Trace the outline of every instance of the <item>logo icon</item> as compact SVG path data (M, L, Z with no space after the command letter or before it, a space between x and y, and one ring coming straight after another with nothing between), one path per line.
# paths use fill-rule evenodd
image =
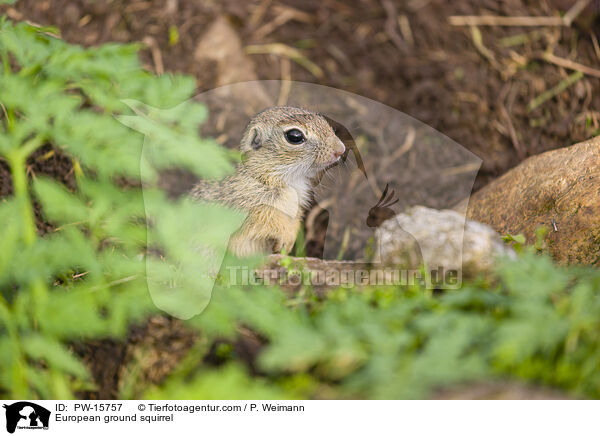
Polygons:
M2 405L6 410L6 428L9 433L14 433L16 429L48 429L50 416L51 412L45 408L34 403L25 401L21 401L8 405Z

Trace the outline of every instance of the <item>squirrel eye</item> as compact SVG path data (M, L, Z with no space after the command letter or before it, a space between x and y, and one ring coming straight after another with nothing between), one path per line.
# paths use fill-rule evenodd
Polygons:
M305 141L305 138L302 132L298 129L294 128L285 132L285 136L287 141L292 144L299 144Z

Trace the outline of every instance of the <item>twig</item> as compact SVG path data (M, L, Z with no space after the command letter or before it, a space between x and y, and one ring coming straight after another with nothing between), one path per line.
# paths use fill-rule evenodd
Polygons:
M347 55L336 46L332 43L326 46L326 49L332 56L334 58L348 71L354 71L354 68L352 64Z
M155 39L151 36L147 36L143 38L143 41L150 49L154 65L155 65L155 70L157 75L161 75L164 74L164 66L161 53L157 43Z
M500 45L504 47L512 47L516 45L520 45L524 44L528 42L533 42L538 40L542 38L545 34L541 29L537 29L530 32L521 34L513 35L499 39Z
M0 102L0 107L1 107L4 114L5 119L6 117L7 122L11 122L10 121L6 108L2 102Z
M149 1L145 1L141 2L138 2L127 5L124 9L124 12L131 13L140 12L149 9L152 5L153 4Z
M348 246L348 244L350 237L350 227L346 227L342 240L341 246L339 250L337 255L336 260L342 260L346 250Z
M88 221L87 219L85 220L74 222L68 223L58 227L53 230L54 232L58 232L64 229L65 228L82 224L89 222Z
M95 291L99 289L111 287L124 283L131 281L137 278L139 276L136 274L134 275L115 280L105 284L99 285L94 286L89 289L91 291Z
M250 28L255 28L262 19L267 10L272 2L272 0L263 0L254 10L248 21Z
M288 11L293 13L296 20L301 22L310 23L314 21L313 16L309 13L302 11L292 7L283 5L276 4L272 6L275 14L281 14Z
M78 27L80 28L84 27L91 21L92 17L90 14L85 14L78 22Z
M53 149L36 158L36 161L45 161L55 155L55 150Z
M491 63L494 65L496 64L496 60L492 51L491 51L484 45L481 33L476 26L471 26L471 30L473 42L478 52L483 56Z
M72 278L73 279L79 278L84 276L88 274L89 272L90 271L85 271L85 272L73 275Z
M414 39L411 28L409 20L407 16L403 14L398 16L398 24L401 32L404 39L409 45L414 46Z
M572 70L580 72L587 75L595 77L600 78L600 70L578 63L567 59L556 56L553 54L547 52L538 57L550 63Z
M400 157L409 151L413 147L416 136L416 130L411 126L408 130L403 144L388 158L384 159L380 167L379 172L382 173L387 169L389 165L393 163Z
M451 176L463 174L471 172L478 171L480 167L480 163L470 163L468 164L461 165L454 167L446 168L441 171L439 175L446 176Z
M37 180L37 177L34 170L33 169L32 165L28 165L26 168L26 175L30 177L34 182Z
M293 19L298 18L298 14L295 10L286 8L271 21L265 24L255 31L253 35L257 40L262 39L269 34L279 27L292 20Z
M588 4L592 0L579 0L565 13L564 17L537 16L495 16L491 15L479 16L449 16L449 23L454 26L563 26L570 27L572 23Z
M291 87L291 63L289 59L285 57L281 57L281 81L280 90L277 102L277 106L285 106L288 100L289 95Z
M533 110L555 96L559 94L582 78L584 73L577 71L564 79L551 89L546 91L531 101L528 105L528 112Z
M389 0L381 0L382 5L385 11L387 16L384 28L386 33L391 40L398 49L402 52L406 52L406 44L399 35L397 31L396 26L398 19L396 9L393 3Z
M580 123L584 121L590 120L594 129L597 129L600 125L600 112L591 110L587 110L577 115L574 119L576 123Z
M508 130L513 146L515 149L519 158L524 160L526 153L524 149L520 143L510 116L504 105L505 104L500 104L500 114L504 119L508 128Z
M591 37L593 45L594 51L598 60L600 60L600 45L598 41L598 39L594 33L591 33Z
M245 46L245 52L248 54L271 54L288 57L288 58L302 66L317 78L322 78L324 74L321 68L306 57L297 49L281 43L270 43L272 44L254 45Z
M11 19L17 21L23 21L29 25L38 29L41 33L54 38L58 39L62 39L60 33L60 29L56 28L52 26L43 25L26 19L24 21L24 16L22 13L11 7L6 11L6 15Z
M521 16L506 17L504 16L494 16L489 15L485 16L449 16L449 24L453 26L564 26L565 24L561 17L543 17Z
M572 23L583 10L587 6L591 0L579 0L564 14L563 19L565 26L570 26Z

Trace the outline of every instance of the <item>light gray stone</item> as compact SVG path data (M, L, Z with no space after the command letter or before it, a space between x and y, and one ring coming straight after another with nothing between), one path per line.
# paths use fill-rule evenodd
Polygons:
M490 226L474 221L466 220L464 216L454 210L437 210L419 206L417 206L386 221L376 231L377 250L376 259L383 264L405 268L418 268L424 261L429 271L438 269L462 271L462 275L473 275L491 270L498 256L515 256L514 251L503 243L500 237Z

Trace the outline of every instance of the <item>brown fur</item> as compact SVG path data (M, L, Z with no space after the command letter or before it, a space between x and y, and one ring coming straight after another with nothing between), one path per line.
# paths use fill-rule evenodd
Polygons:
M247 212L247 216L241 227L231 238L229 248L236 256L285 251L289 252L293 247L303 214L303 209L308 204L310 192L310 180L338 159L346 149L324 117L311 111L293 107L273 107L260 112L250 121L243 134L240 146L243 157L234 174L218 182L202 181L191 190L192 197L200 200L213 201ZM295 127L302 131L307 141L301 144L290 144L285 137L285 132Z

